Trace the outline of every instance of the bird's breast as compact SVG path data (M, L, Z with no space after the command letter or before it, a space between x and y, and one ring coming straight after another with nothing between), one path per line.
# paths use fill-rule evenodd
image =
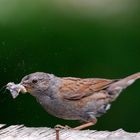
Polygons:
M58 98L52 98L48 96L43 96L45 97L42 97L36 100L38 100L38 101L46 111L50 114L59 118L71 120L77 120L79 119L79 115L76 114L78 113L75 108L74 110L73 107L70 105L64 102Z

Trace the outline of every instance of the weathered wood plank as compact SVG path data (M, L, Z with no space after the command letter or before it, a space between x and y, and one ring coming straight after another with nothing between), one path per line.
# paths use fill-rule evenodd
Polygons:
M15 125L7 127L1 128L6 125L0 124L0 140L56 140L56 135L55 130L50 128L44 127L37 127L39 128L31 127L26 127L23 125ZM114 131L111 132L107 131L86 130L79 131L77 130L72 130L68 129L70 130L60 130L59 136L60 134L60 140L121 140L140 140L140 132L138 133L128 133L121 129Z
M1 128L6 125L4 124L0 124L0 128Z

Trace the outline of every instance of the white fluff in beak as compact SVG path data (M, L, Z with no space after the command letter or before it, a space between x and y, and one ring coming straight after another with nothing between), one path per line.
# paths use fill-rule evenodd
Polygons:
M24 93L28 91L26 89L23 85L19 84L15 84L14 82L10 82L7 84L7 88L6 89L10 90L11 93L13 98L15 99L19 94L19 92L20 92Z

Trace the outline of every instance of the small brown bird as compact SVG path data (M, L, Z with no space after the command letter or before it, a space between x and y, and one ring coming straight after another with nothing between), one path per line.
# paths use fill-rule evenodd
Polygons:
M97 121L96 117L99 117L107 111L110 107L110 103L116 99L122 90L129 86L130 85L136 80L140 77L140 73L137 73L127 77L123 79L113 80L104 79L98 78L85 78L87 79L68 77L63 77L61 78L51 74L40 72L35 72L37 73L33 73L26 76L22 79L20 84L18 84L18 87L22 87L21 86L25 88L23 91L24 92L26 91L36 98L38 102L42 105L47 112L59 118L70 120L79 120L85 122L84 124L79 126L73 129L82 129L90 126L95 124ZM22 88L21 90L17 90L22 91Z

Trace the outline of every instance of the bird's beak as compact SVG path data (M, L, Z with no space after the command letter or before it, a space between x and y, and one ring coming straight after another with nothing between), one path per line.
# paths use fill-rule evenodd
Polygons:
M32 88L31 87L29 83L25 81L20 83L20 85L22 85L24 88L23 90L21 90L22 93L27 93L27 92L30 93ZM25 89L25 90L24 90Z
M26 88L22 85L21 84L20 92L25 93L27 93L28 92Z

